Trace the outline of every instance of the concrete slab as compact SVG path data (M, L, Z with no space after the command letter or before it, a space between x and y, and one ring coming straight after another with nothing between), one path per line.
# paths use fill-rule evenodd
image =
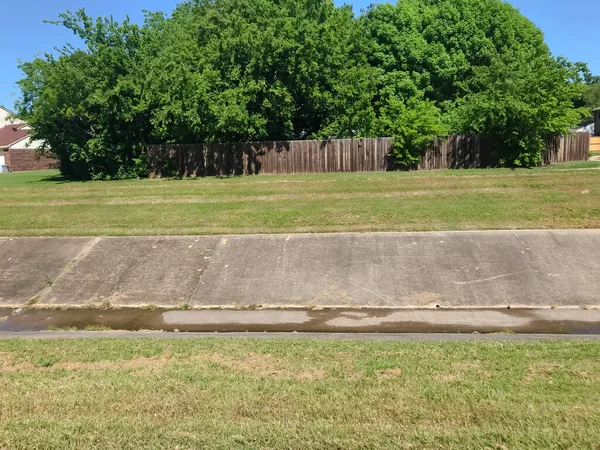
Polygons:
M68 264L79 256L94 242L94 238L0 238L0 306L16 306L24 304L38 295L58 278Z
M555 305L567 306L596 305L600 303L600 230L534 231L489 231L467 232L334 234L247 236L223 237L197 291L192 297L194 305L240 305L244 304L309 306L444 307L549 306Z
M314 307L458 308L522 306L600 306L600 230L539 230L535 231L505 231L272 235L93 238L30 238L0 239L0 306L21 304L38 295L40 305L80 305L109 302L114 306L148 305L171 307L187 303L196 307L261 305L265 306Z
M114 306L146 305L153 304L168 306L176 306L189 302L210 260L215 246L219 239L214 237L128 237L124 238L102 238L85 257L79 261L41 296L40 304L51 304L82 305L92 303L109 303Z

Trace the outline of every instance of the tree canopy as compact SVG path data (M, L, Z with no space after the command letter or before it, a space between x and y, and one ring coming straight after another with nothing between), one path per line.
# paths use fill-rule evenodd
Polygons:
M583 100L585 104L585 106L592 110L596 108L600 107L600 81L586 86L583 96Z
M335 7L333 0L187 0L169 15L148 12L142 25L86 16L84 11L62 13L56 23L73 31L84 43L81 49L67 44L55 55L48 54L22 64L21 98L16 105L17 114L34 126L35 138L45 141L59 159L62 173L71 177L104 179L143 176L147 171L142 149L145 143L203 143L343 137L393 136L396 162L402 167L413 167L432 138L450 133L477 133L498 137L506 165L538 165L543 136L565 132L582 120L585 108L580 107L588 73L585 65L552 56L539 29L503 0L399 0L396 5L384 4L373 6L356 18L350 6Z

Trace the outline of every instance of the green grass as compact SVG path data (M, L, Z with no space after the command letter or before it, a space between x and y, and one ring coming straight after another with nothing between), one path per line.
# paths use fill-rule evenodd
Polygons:
M108 340L0 340L0 449L139 449L237 449L303 449L406 448L423 449L597 449L600 438L600 346L596 342L573 341L528 343L512 342L376 342L285 340L158 339Z
M600 162L590 161L564 164L527 170L498 169L442 171L298 175L288 176L262 176L173 180L150 179L104 182L67 182L51 171L0 175L0 236L112 235L166 235L370 231L406 231L549 228L599 228L600 221Z

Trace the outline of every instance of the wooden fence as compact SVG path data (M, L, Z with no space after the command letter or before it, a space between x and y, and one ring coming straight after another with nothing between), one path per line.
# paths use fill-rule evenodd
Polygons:
M590 133L577 133L573 135L557 136L546 139L546 151L542 154L543 164L553 164L562 162L577 161L585 161L589 158L590 144Z
M590 147L590 151L595 152L600 152L600 136L594 136L596 137L591 137Z
M279 174L382 171L393 170L393 164L389 156L392 146L392 138L369 138L365 139L337 139L322 141L305 140L299 141L219 144L179 144L146 146L146 150L153 176L200 176L240 174ZM420 170L494 167L500 163L495 151L496 145L493 139L487 137L464 135L437 139L426 152L418 166ZM552 164L560 162L587 160L591 137L587 133L575 134L546 139L547 150L543 154L543 164Z

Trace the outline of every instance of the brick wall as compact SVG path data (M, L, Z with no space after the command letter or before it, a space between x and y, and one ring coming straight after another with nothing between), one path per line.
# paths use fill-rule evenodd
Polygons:
M49 169L57 167L57 161L48 155L43 155L39 158L34 150L28 149L11 149L5 152L5 164L9 165L9 170L13 172L43 170Z

